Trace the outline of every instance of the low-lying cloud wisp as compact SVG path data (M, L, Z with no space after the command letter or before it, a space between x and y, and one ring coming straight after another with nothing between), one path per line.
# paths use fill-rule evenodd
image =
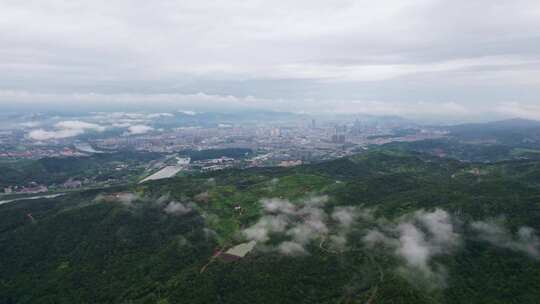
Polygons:
M167 204L167 206L162 210L166 213L172 215L176 215L178 216L186 214L192 211L194 207L190 204L184 204L180 202L172 201Z
M534 258L540 259L540 239L533 228L525 226L520 227L516 233L514 234L502 225L494 220L489 220L487 221L481 221L473 222L471 226L478 234L481 239L499 247L505 248L525 253Z
M262 199L260 202L263 208L263 215L258 222L242 231L242 235L249 240L254 240L263 244L268 244L273 234L277 234L286 239L275 247L267 246L271 249L286 255L303 255L308 253L306 246L314 240L329 241L329 245L334 249L341 250L346 247L347 237L354 220L362 216L367 216L366 212L362 213L358 207L335 207L328 211L324 208L329 196L322 196L310 196L293 203L287 199L274 198ZM337 225L329 225L333 222Z
M425 278L427 282L433 283L434 288L444 286L445 282L445 271L443 266L432 262L434 257L450 254L461 244L461 237L455 230L452 218L447 212L441 209L437 209L432 212L427 212L423 210L418 211L411 215L405 216L401 218L395 223L385 225L379 229L370 230L363 239L368 248L372 248L378 244L383 245L392 249L394 254L405 262L405 266L399 268L398 271L404 275L404 277L413 281L418 278L418 274Z
M147 125L131 125L133 126L129 126L126 135L136 135L145 134L154 130L153 128Z
M28 133L28 137L31 139L41 141L43 140L60 139L78 136L83 134L87 131L103 132L106 128L97 124L76 120L70 121L62 121L55 124L53 130L37 129L33 130Z

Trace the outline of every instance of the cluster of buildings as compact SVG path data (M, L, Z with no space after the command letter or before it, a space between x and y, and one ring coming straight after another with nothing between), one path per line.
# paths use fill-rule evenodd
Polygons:
M227 157L220 157L220 158L205 160L201 160L193 162L192 167L194 169L199 170L202 172L209 172L221 170L229 168L237 167L240 165L240 161L236 159Z
M4 194L35 194L39 193L48 192L49 190L47 186L34 183L31 183L27 186L9 186L4 188Z
M36 142L29 139L20 130L0 131L0 158L23 158L62 157L80 156L90 153L124 150L129 150L168 153L175 153L187 150L219 149L228 148L247 148L261 154L272 152L276 164L286 161L294 161L311 162L346 155L370 144L381 144L397 140L419 140L439 136L436 131L418 129L418 132L404 136L372 138L377 135L390 135L398 128L409 127L398 121L377 122L356 120L351 122L325 120L320 122L310 118L296 121L267 122L239 124L224 122L210 126L172 127L149 133L126 136L115 134L91 137L83 142L75 138L67 138L46 142Z
M49 186L36 183L37 182L31 182L26 185L16 185L12 186L4 187L3 192L5 194L35 194L47 192L51 190L71 190L80 188L89 183L88 179L83 180L83 181L70 178L62 184L56 185L49 185Z
M314 119L297 121L251 123L247 124L221 123L214 126L172 127L144 134L136 134L128 136L115 134L91 137L83 141L76 138L68 138L47 142L36 142L28 139L23 132L15 130L7 131L0 131L0 159L35 159L47 157L75 157L122 150L164 153L170 155L181 155L181 152L189 150L193 151L236 148L250 149L254 153L248 157L233 158L225 157L193 161L188 158L177 157L164 163L159 163L152 169L157 169L152 179L157 179L183 171L208 172L230 168L241 168L275 166L288 167L342 157L357 153L370 145L379 145L394 141L414 141L443 137L447 134L437 129L423 129L413 126L404 125L400 122L389 121L382 123L356 120L352 122L334 121L318 122ZM25 187L9 187L4 189L4 193L36 193L48 191L47 185L29 185ZM55 189L78 189L90 182L71 179L60 185L48 185ZM130 169L134 164L120 164L110 170L122 171ZM105 182L116 183L114 180Z

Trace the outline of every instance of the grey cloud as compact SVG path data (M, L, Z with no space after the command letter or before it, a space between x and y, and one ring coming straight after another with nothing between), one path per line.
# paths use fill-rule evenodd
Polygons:
M539 45L540 11L536 0L500 1L427 1L417 0L395 1L370 1L366 0L243 2L218 1L204 2L191 0L156 3L141 1L53 1L3 1L0 5L0 43L3 47L0 63L3 71L0 81L0 106L23 102L30 105L91 104L101 107L143 105L150 99L154 108L161 104L183 106L189 105L227 108L236 107L259 107L284 110L292 103L297 110L322 111L337 98L343 111L369 111L371 101L389 104L378 109L383 112L405 108L403 115L412 116L424 107L419 102L429 103L430 111L420 115L448 115L442 110L436 111L439 105L449 105L457 116L475 115L477 110L490 112L493 105L508 101L534 104L537 100L540 53ZM353 105L351 101L360 101L364 106Z

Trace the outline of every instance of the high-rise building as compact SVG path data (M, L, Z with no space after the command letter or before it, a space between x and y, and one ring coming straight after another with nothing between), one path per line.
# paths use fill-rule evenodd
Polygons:
M339 144L345 143L346 139L344 134L334 134L331 139L332 143L341 143Z
M273 137L280 137L281 135L281 129L279 128L272 128L270 132L270 135Z

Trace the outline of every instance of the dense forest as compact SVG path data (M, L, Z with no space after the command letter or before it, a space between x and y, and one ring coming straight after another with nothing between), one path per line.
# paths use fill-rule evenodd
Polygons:
M466 162L388 147L337 160L291 168L232 169L206 174L98 190L75 192L61 197L0 205L0 303L540 303L540 160L522 159L494 162ZM221 258L219 252L251 240L256 241L256 247L244 257L232 260Z

